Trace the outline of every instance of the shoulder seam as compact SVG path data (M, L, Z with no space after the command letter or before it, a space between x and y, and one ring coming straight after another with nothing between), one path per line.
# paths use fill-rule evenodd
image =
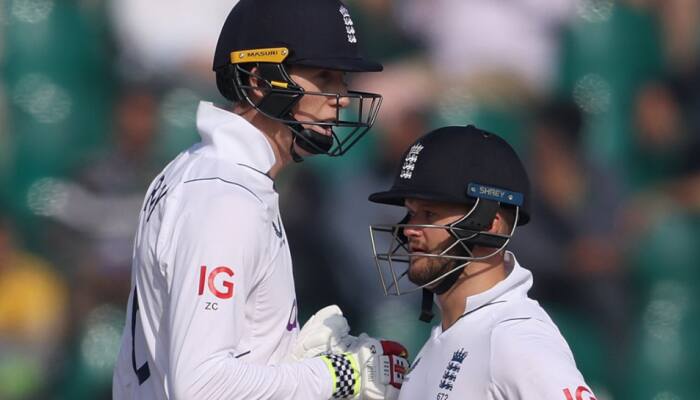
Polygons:
M501 320L496 323L497 325L503 323L511 321L521 320L525 320L534 319L533 317L511 317L513 318L509 318L502 320Z
M264 202L257 194L247 187L241 184L235 182L229 181L220 177L210 177L208 178L197 178L188 180L183 182L183 184L201 181L205 181L218 180L225 183L239 187L245 190L257 199L261 204L265 204Z
M507 302L507 300L501 300L497 301L493 301L482 305L474 309L464 313L458 317L458 319L454 322L456 322L470 314L491 305L503 303Z
M273 180L268 174L253 167L246 164L241 163L237 163L239 166L247 168L262 175L271 180Z

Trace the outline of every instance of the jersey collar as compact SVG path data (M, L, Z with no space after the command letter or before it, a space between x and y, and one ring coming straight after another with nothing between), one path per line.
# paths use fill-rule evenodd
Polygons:
M481 293L466 297L465 314L473 311L491 302L502 300L508 300L509 298L522 297L526 296L533 283L532 273L528 270L520 266L512 252L506 251L504 259L508 274L506 278L491 288Z
M258 129L242 117L234 113L220 108L210 102L200 101L197 112L197 128L202 140L202 144L213 146L217 155L222 157L250 167L263 173L267 173L275 163L275 157L272 149L264 134Z

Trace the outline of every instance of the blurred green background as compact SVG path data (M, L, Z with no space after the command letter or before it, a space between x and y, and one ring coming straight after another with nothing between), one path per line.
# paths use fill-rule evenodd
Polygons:
M415 356L431 327L418 321L419 297L384 298L374 269L367 230L369 223L395 223L402 213L367 203L367 194L388 187L405 146L430 129L447 124L473 124L506 137L525 159L533 184L533 222L518 231L511 247L522 265L534 271L535 285L531 293L550 313L573 348L579 367L599 399L665 400L697 399L695 384L700 373L700 300L697 288L700 225L700 70L698 62L700 5L697 1L663 0L356 0L348 1L362 47L387 67L383 73L352 77L352 85L385 95L377 126L343 159L316 158L288 169L277 182L294 261L301 322L325 304L339 303L357 334L362 331L403 341ZM118 349L129 288L131 245L139 208L147 185L169 159L198 140L194 121L198 100L221 102L209 68L218 30L234 2L99 0L0 0L0 399L111 399L111 373Z

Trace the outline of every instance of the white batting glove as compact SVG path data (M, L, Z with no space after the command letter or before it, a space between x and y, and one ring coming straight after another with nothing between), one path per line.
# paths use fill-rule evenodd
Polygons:
M322 356L333 376L334 384L333 398L347 398L361 400L393 400L397 399L405 373L409 367L407 350L401 344L392 341L376 339L362 333L359 337L347 336L340 342L340 347L344 349L342 353L335 353Z
M350 328L338 305L330 305L320 310L315 314L305 323L301 329L292 352L287 358L288 361L296 361L317 356L323 353L338 352L342 351L341 342L348 342Z

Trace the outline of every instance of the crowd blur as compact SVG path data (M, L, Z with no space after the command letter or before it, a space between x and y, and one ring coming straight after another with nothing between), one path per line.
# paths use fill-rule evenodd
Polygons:
M318 157L294 166L280 176L277 185L295 267L301 321L325 304L339 303L356 333L363 331L404 341L415 356L430 327L418 320L420 297L385 298L377 277L368 232L369 223L395 223L403 217L402 209L369 204L367 194L389 187L407 144L438 126L473 124L506 137L525 159L533 187L532 223L517 230L510 248L536 278L531 294L544 305L569 341L580 369L601 400L696 400L695 384L700 373L700 303L698 259L700 248L700 2L688 0L349 0L360 44L370 57L384 62L386 71L353 78L352 85L385 95L378 122L366 138L341 159ZM110 399L112 367L118 350L130 280L131 243L146 186L171 157L198 140L194 120L198 99L223 102L215 88L210 63L219 29L235 0L210 2L187 0L3 0L0 4L0 399Z

